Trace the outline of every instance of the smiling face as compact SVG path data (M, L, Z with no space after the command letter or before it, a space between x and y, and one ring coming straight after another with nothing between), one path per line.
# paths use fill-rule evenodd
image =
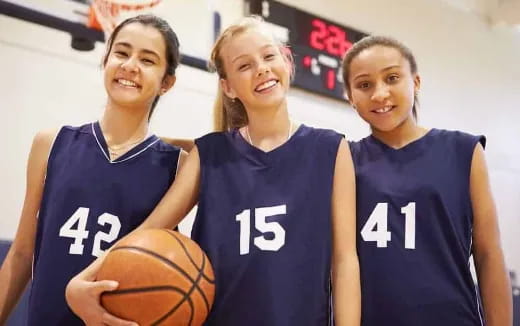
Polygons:
M223 45L220 54L226 76L220 80L223 91L230 98L238 98L246 108L273 107L278 107L285 102L290 82L290 66L288 60L282 52L280 47L268 33L259 28L250 28L226 41Z
M412 73L410 64L398 49L389 46L378 45L362 50L350 63L348 96L352 104L356 109L361 117L371 125L372 129L384 132L393 130L409 120L413 120L412 109L414 105L414 97L420 86L420 79L417 74Z
M137 22L128 24L121 29L115 37L105 64L104 78L105 86L110 99L114 103L123 106L133 105L138 106L150 106L157 95L161 95L173 85L176 77L169 75L165 76L167 65L165 41L161 33L152 26L146 26Z

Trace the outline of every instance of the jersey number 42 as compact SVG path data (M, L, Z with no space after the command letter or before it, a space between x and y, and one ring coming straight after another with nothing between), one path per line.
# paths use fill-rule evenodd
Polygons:
M89 212L89 208L83 207L79 207L63 225L60 229L59 234L60 237L74 238L74 242L70 245L69 254L74 255L82 255L84 251L83 241L88 238L89 233L86 229ZM102 226L108 224L110 225L110 229L108 233L102 232L100 231L96 233L92 250L92 255L98 257L105 251L101 249L101 242L112 242L117 239L121 228L121 224L119 219L117 216L107 213L103 213L98 218L98 224Z

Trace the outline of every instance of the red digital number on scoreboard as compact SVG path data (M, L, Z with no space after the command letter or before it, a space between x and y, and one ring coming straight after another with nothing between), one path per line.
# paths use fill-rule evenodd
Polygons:
M317 50L324 51L332 56L342 57L347 50L352 47L352 43L347 38L346 32L339 27L325 22L316 18L311 22L313 28L310 34L309 41L309 46Z

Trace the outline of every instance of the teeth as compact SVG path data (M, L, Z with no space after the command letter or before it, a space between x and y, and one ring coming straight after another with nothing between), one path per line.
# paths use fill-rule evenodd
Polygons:
M261 91L265 89L269 88L275 85L276 85L277 81L273 80L271 80L264 83L263 83L256 88L256 91Z
M391 110L392 108L392 106L386 106L382 108L380 108L375 110L375 112L380 113L385 113Z
M126 86L136 87L137 85L137 84L131 81L122 79L118 79L118 83L123 85Z

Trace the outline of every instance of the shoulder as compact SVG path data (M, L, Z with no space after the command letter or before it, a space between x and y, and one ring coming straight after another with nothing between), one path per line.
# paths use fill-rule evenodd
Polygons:
M437 140L447 144L451 143L458 148L465 148L472 151L479 142L485 149L486 141L486 137L483 135L474 135L463 131L455 130L435 129L435 128L430 131Z
M205 135L196 139L195 140L195 144L200 152L202 151L213 150L221 148L229 142L228 137L232 137L233 131L228 132L212 132Z
M356 158L361 153L363 148L369 145L370 141L370 135L366 137L355 141L349 140L348 142L349 148L353 158Z
M336 131L331 129L319 128L314 127L305 125L306 124L301 124L298 129L301 130L301 135L305 137L319 137L326 138L339 139L344 138L344 135Z
M173 145L172 143L164 141L162 138L158 138L152 145L152 147L155 151L169 153L175 153L179 154L182 150L179 146Z
M337 150L340 143L345 137L341 134L336 131L331 129L317 128L301 124L297 130L294 136L303 140L307 143L315 144L320 147L330 147L335 150Z

